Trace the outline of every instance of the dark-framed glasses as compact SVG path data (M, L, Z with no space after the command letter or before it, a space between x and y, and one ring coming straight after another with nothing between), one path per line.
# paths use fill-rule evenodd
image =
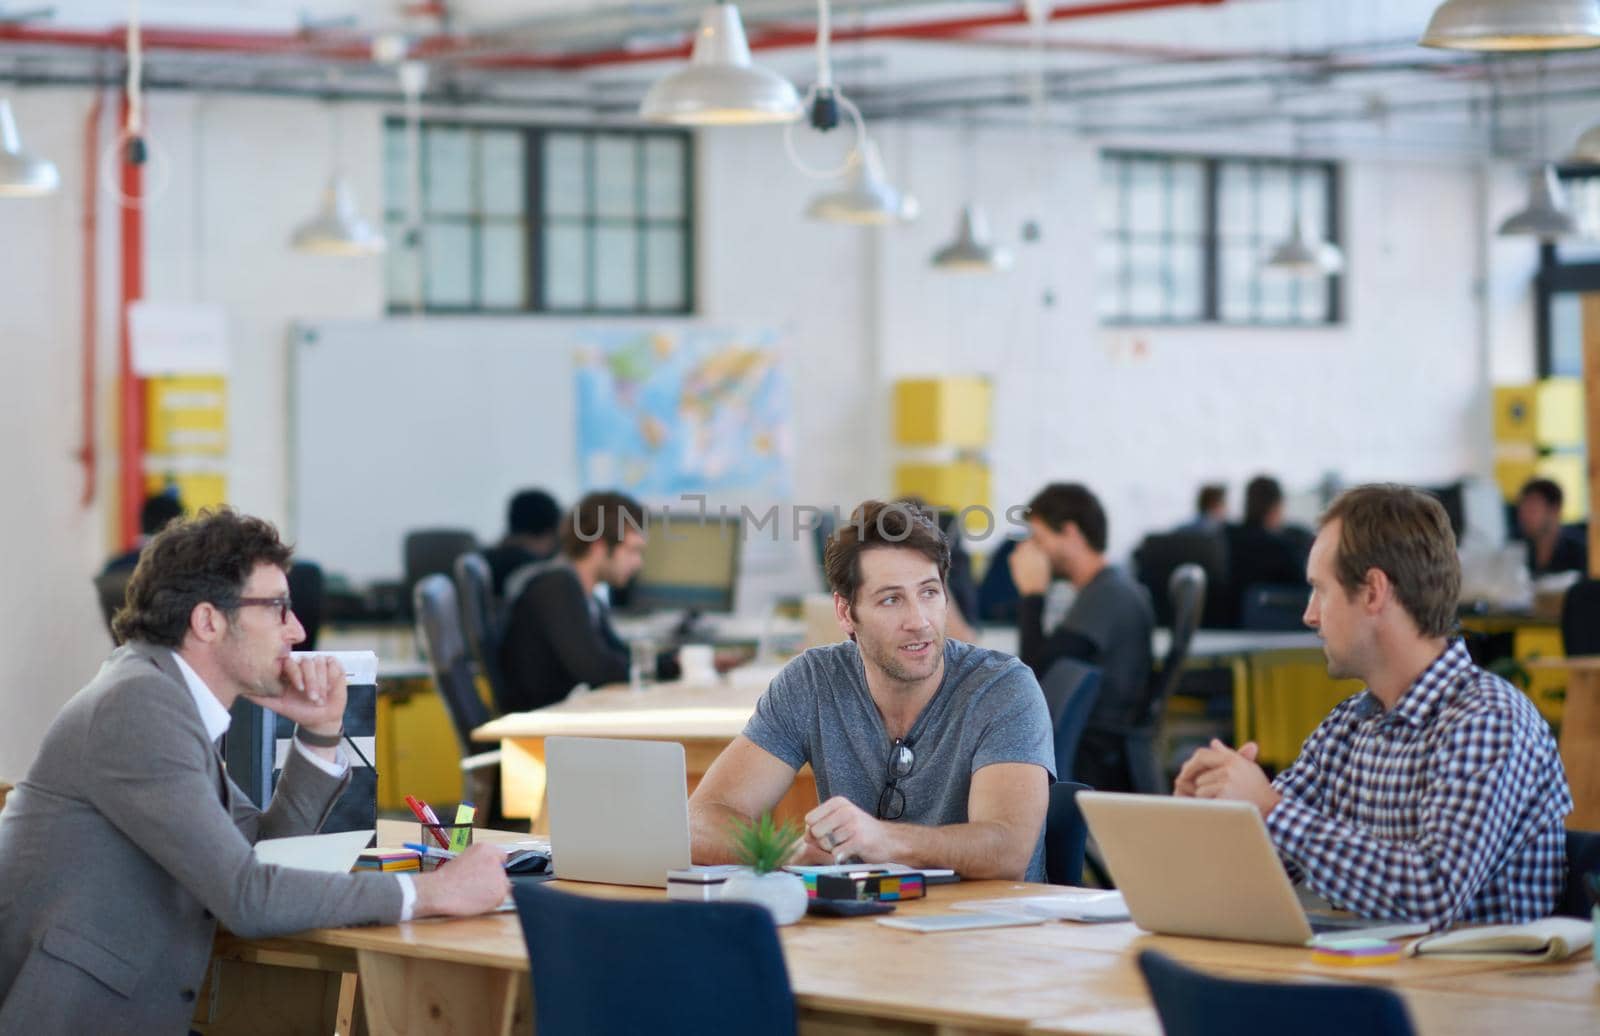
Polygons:
M901 819L905 810L905 799L903 791L898 787L898 782L908 777L916 764L911 739L895 738L890 748L886 771L886 785L879 799L876 818L891 821Z
M292 604L290 596L286 594L278 597L267 598L257 597L242 597L237 601L240 606L276 607L279 611L279 624L286 624L288 618L292 608Z

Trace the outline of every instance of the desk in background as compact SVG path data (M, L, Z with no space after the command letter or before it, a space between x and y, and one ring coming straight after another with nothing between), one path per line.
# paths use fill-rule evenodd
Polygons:
M531 817L535 830L541 830L545 785L544 738L557 735L674 741L684 745L690 792L723 749L741 732L780 665L740 667L711 683L666 682L635 692L625 684L613 685L536 710L501 717L475 730L475 739L501 742L502 810L507 817ZM804 767L775 813L780 818L802 816L817 804L815 784L809 767Z
M1600 1032L1600 977L1588 952L1560 964L1526 965L1417 958L1366 969L1316 965L1307 949L1148 935L1129 924L1081 925L1053 922L1038 926L923 935L884 928L867 919L806 919L778 930L804 1033L1018 1033L1159 1032L1136 962L1138 951L1153 948L1193 966L1246 978L1371 983L1392 987L1405 999L1421 1035ZM226 965L213 989L218 1022L196 1028L218 1035L273 1031L287 1005L275 1017L238 1009L239 1004L262 1003L261 982L286 981L272 971L359 969L365 1022L373 1033L503 1033L527 1031L531 1018L528 962L517 916L498 914L462 920L414 922L397 926L318 930L280 939L248 940L219 935L214 959ZM944 913L955 900L1047 893L1052 887L984 880L930 888L929 899L900 903L902 914ZM552 888L614 898L662 898L660 890L554 882ZM325 1002L306 1003L305 1031L332 1026Z

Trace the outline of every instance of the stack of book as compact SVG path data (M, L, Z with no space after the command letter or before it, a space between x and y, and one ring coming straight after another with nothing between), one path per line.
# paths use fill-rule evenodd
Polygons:
M399 872L420 870L420 855L412 850L375 848L364 850L360 855L354 867L355 871Z

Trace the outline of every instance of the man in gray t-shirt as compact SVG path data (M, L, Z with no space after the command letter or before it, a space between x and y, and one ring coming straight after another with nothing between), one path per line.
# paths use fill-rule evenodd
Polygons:
M954 869L966 876L1044 879L1042 832L1054 762L1052 733L1043 696L1030 670L1011 657L945 638L947 544L937 526L918 510L873 501L863 505L829 542L824 558L839 620L852 641L809 651L787 665L763 695L746 729L713 764L690 801L695 863L727 862L730 858L729 824L758 816L777 805L803 764L812 766L821 804L808 814L800 862L824 863L852 859Z

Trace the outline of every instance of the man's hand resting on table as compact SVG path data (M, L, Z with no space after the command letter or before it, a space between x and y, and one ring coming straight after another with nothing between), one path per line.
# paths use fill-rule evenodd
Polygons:
M499 907L509 895L510 885L504 870L505 853L498 847L490 844L474 844L454 859L444 863L436 870L415 876L416 901L412 916L469 916L485 913Z

